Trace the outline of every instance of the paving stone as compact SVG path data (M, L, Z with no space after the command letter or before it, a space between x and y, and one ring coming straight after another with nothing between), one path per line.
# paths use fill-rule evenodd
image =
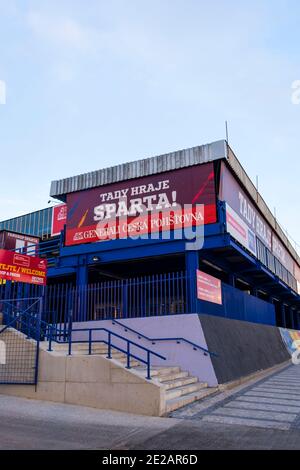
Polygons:
M248 409L264 411L270 411L287 413L296 414L300 413L300 406L294 407L296 406L282 405L271 403L254 403L244 402L240 400L235 400L225 405L225 408L231 408Z
M235 417L227 417L208 415L203 418L203 421L210 422L234 425L241 425L253 427L268 428L284 430L290 430L290 425L286 423L278 423L271 421L261 420L257 420L253 419L253 420L243 418Z
M283 372L274 373L270 376L244 387L235 393L231 393L205 407L205 402L200 409L195 403L193 408L186 407L186 409L181 410L181 415L175 415L177 417L201 421L218 422L230 425L234 425L257 426L261 428L268 428L287 430L291 428L296 429L300 429L300 368L295 368L295 366L290 366Z

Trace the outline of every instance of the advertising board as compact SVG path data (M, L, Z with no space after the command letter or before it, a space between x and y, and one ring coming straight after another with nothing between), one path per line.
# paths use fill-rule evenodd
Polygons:
M51 232L51 236L55 236L60 235L61 231L62 231L67 220L67 205L65 204L59 204L61 205L54 206L52 209L52 217Z
M39 285L46 285L47 271L47 260L14 252L0 249L0 279Z
M118 238L127 238L131 236L181 228L183 224L187 227L212 223L216 222L216 199L214 167L212 163L191 167L153 175L148 177L139 178L69 194L67 198L68 213L67 218L66 245L72 245L84 243L101 241ZM189 205L189 209L184 209L184 205Z
M221 281L214 277L199 270L197 270L197 299L217 304L222 305L222 288Z

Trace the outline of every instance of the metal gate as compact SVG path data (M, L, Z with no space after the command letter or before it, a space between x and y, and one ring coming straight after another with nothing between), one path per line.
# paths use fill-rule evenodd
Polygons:
M36 385L38 378L39 343L43 335L41 323L42 298L30 298L26 299L0 300L0 313L2 320L2 326L0 323L0 384L9 384Z

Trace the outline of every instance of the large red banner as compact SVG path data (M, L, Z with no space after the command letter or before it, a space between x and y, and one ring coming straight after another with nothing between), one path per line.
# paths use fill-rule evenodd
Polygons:
M36 257L25 255L10 251L0 249L0 279L8 280L18 282L40 285L46 285L47 269L47 260Z
M140 235L212 223L216 223L216 197L214 168L212 163L195 166L104 186L89 190L68 194L67 199L68 212L67 217L66 245L71 245Z

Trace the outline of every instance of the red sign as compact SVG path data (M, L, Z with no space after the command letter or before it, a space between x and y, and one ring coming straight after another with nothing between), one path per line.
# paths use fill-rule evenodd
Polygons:
M46 285L47 267L47 260L14 252L0 249L0 279L10 280L11 281L27 283L39 285Z
M52 221L51 232L51 236L55 236L60 235L60 234L64 227L67 221L67 205L65 204L60 204L62 205L54 206L52 209Z
M72 245L147 234L180 228L213 223L217 221L216 210L216 197L214 168L212 163L195 166L113 184L69 194L67 198L68 213L67 220L66 245Z
M199 270L197 270L197 297L198 299L222 305L222 292L221 281L218 279Z

